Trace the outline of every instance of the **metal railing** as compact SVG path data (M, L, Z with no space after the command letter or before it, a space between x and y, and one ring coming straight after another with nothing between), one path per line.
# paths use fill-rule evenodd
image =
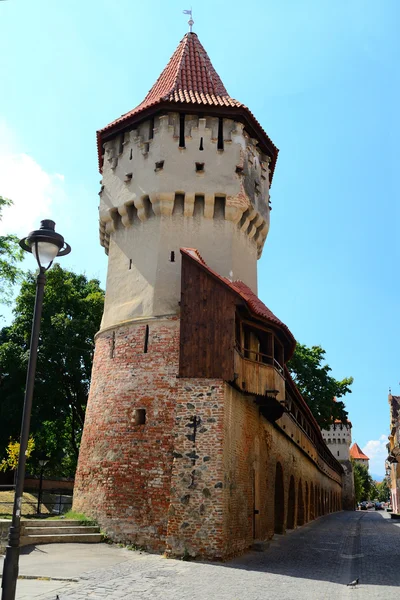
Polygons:
M64 514L70 510L72 506L72 495L61 493L51 493L47 491L43 493L41 498L37 497L31 500L22 499L21 515L24 516L37 514L58 515ZM14 499L7 501L0 501L0 515L11 515L14 502ZM12 490L16 487L13 485L1 485L0 490L4 490L6 487L8 490ZM44 514L41 507L45 507L46 511ZM4 507L9 509L4 512L2 509ZM24 507L29 509L24 511ZM33 508L35 512L31 512Z

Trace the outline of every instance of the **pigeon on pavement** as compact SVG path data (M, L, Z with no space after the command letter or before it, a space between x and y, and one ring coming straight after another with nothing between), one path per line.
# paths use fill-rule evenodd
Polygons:
M357 586L359 582L359 578L356 578L355 580L347 584L347 586L353 587Z

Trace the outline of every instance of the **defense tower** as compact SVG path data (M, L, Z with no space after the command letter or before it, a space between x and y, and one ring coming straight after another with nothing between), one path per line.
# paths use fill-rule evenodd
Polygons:
M74 508L95 517L113 540L137 543L158 551L222 558L243 551L256 539L264 539L340 506L342 468L327 450L319 429L284 367L293 352L295 341L288 328L257 298L257 265L269 228L270 206L269 190L279 152L248 108L230 97L194 32L185 35L163 72L140 105L98 132L99 166L103 176L100 194L100 240L109 257L104 315L96 340L92 379L74 491Z
M278 151L249 110L239 102L230 97L195 33L188 33L182 40L165 69L140 105L98 132L99 164L103 176L100 197L100 240L109 256L106 301L102 329L127 320L178 313L180 294L180 246L196 247L210 266L223 276L243 280L257 293L256 263L261 254L269 227L269 189Z

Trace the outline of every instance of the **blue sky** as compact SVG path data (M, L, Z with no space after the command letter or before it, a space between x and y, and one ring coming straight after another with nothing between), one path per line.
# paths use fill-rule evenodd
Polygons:
M280 150L271 193L271 229L259 267L259 296L288 325L301 343L323 345L335 377L354 376L353 393L346 398L355 440L372 457L371 471L382 475L389 416L387 400L388 388L400 395L399 341L399 196L397 178L400 85L398 24L400 20L400 4L395 0L301 0L226 2L204 0L193 4L195 30L231 95L248 105ZM43 217L52 218L74 250L61 264L105 281L106 258L98 242L97 216L99 181L94 131L140 103L187 30L184 1L142 2L131 0L10 0L0 3L0 55L1 91L0 114L0 194L13 198L16 206L5 214L1 230L26 235Z

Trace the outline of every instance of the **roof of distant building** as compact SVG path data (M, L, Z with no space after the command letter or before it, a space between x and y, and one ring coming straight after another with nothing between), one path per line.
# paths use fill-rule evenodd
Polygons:
M216 114L228 111L231 118L236 114L242 117L251 128L250 134L257 138L262 151L269 155L271 159L270 169L272 178L279 151L250 110L242 103L230 97L222 81L214 68L208 55L195 33L187 33L182 39L167 65L142 102L136 107L118 118L97 132L100 170L102 165L102 145L106 137L123 130L135 122L153 114L159 108L167 106L172 110L189 110L194 108L206 110L213 106L216 110Z
M369 457L365 455L357 443L354 443L350 449L350 457L354 459L365 460L369 460Z

